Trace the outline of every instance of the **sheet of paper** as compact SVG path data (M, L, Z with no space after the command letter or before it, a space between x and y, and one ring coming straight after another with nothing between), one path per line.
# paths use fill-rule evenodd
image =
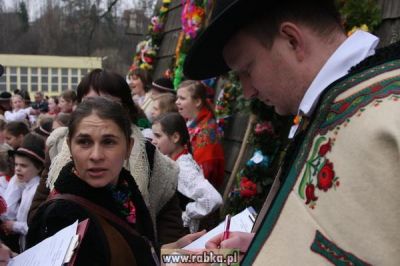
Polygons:
M61 230L52 236L44 240L36 245L10 260L9 265L10 266L62 266L67 251L69 246L72 239L76 234L77 230L78 222L77 220L76 222L69 226Z
M254 222L254 214L247 208L241 212L237 214L231 218L230 229L229 231L251 232ZM223 222L217 226L195 241L188 245L183 248L188 250L201 249L205 249L205 243L210 239L220 233L224 232L224 222Z

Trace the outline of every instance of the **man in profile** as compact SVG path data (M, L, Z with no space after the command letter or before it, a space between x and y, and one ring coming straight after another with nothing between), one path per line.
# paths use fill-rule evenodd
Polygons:
M398 190L400 186L400 48L398 43L381 50L375 50L379 38L359 30L348 38L345 33L334 0L262 0L217 0L211 21L203 33L197 38L187 56L184 66L185 77L198 80L217 76L229 70L236 71L241 81L244 97L258 99L274 107L276 112L282 115L297 115L289 136L292 140L281 172L270 195L258 218L255 235L233 232L228 240L221 241L221 236L214 237L206 247L238 248L245 253L242 265L320 265L328 263L362 265L367 264L396 265L400 263L400 233L398 229L400 222L400 194Z

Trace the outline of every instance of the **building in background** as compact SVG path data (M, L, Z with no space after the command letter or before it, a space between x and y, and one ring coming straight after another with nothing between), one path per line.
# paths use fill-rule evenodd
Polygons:
M4 67L4 74L0 81L0 91L13 91L17 89L29 91L32 96L34 92L39 91L43 92L46 96L58 95L63 91L69 89L75 89L82 77L92 69L102 67L102 57L78 57L56 56L32 55L0 54L0 62Z

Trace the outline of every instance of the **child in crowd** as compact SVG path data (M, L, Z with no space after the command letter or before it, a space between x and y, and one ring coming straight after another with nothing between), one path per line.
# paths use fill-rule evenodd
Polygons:
M151 88L152 98L153 100L157 97L162 94L169 93L176 94L176 91L174 90L174 86L172 81L168 78L161 77L153 82L152 83Z
M4 193L8 186L8 184L13 174L13 163L14 165L12 158L9 157L8 152L10 150L12 150L10 146L6 144L0 144L0 196L2 196L3 198Z
M15 150L20 147L23 141L24 136L29 133L29 129L27 125L27 123L20 121L13 121L15 122L10 122L6 124L4 131L4 134L5 142Z
M61 113L71 113L75 107L76 102L77 100L77 96L75 91L71 90L67 90L63 92L62 92L59 99L59 103L58 105Z
M156 119L157 117L165 113L174 112L179 112L175 103L176 99L175 95L171 93L165 93L158 96L154 99L153 108L151 115L152 116L152 120Z
M191 233L198 231L201 219L210 214L222 204L222 200L221 196L218 192L205 178L199 166L194 160L191 154L190 138L184 118L177 113L166 113L157 118L153 123L152 127L154 135L153 144L158 147L161 152L177 162L180 168L178 183L178 192L180 197L181 209L183 210L182 217L184 226L189 228Z
M15 163L15 174L11 179L5 192L4 193L4 198L7 204L7 212L1 216L2 223L1 228L6 237L5 239L2 238L11 249L16 252L23 251L25 247L25 236L28 230L27 217L30 207L40 179L39 175L44 166L45 158L45 144L43 138L33 133L32 133L25 136L22 146L15 150L8 153L14 157Z
M64 127L68 126L68 125L71 115L66 113L58 113L54 119L53 122L52 126L52 130L53 130L60 127Z
M59 105L58 107L59 102L58 97L54 96L53 96L49 98L48 103L48 109L49 109L47 114L50 116L54 117L55 116L60 112Z
M38 126L34 129L34 132L39 135L43 137L45 141L52 131L53 123L53 119L50 117L46 117L42 119L41 119Z
M221 192L224 180L224 155L217 124L213 111L207 100L207 89L200 81L186 80L180 84L177 94L177 99L176 103L180 114L189 121L187 123L193 150L193 157L203 170L205 178Z
M25 108L25 104L24 100L21 95L17 94L16 94L11 97L11 99L12 111L6 111L4 114L5 119L7 122L16 121L29 121L29 112L30 114L29 108Z

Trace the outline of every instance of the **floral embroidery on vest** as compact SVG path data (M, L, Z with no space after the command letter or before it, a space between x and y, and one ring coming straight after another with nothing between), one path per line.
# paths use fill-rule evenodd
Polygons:
M330 138L327 141L327 137L322 136L317 139L315 144L312 150L312 155L306 162L305 166L305 170L303 174L302 179L299 186L298 193L301 198L305 200L306 205L313 209L315 208L318 198L315 192L322 191L326 192L332 188L336 189L340 184L339 177L335 176L334 166L332 162L325 157L327 153L331 151L332 146L332 142Z

